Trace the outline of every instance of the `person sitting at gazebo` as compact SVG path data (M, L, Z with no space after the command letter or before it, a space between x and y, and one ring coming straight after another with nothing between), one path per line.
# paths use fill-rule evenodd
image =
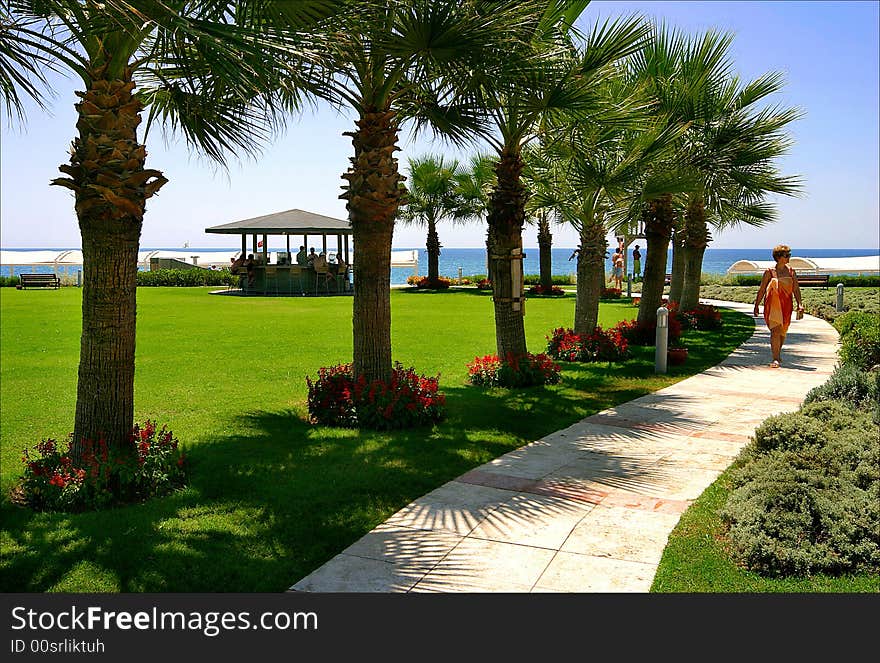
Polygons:
M323 252L320 254L310 258L310 263L313 269L323 271L327 269L328 264L326 256Z
M307 258L307 262L309 266L314 266L314 262L318 256L315 251L314 247L311 247Z
M244 266L246 270L248 278L248 285L253 286L255 281L254 262L254 258L253 254L249 254L246 261L244 262Z
M349 266L341 255L337 255L336 260L336 273L338 281L341 282L344 290L349 290Z

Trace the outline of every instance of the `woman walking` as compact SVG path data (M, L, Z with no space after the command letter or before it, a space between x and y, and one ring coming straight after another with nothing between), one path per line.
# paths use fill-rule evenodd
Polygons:
M804 310L796 273L788 267L792 250L786 245L778 245L773 249L772 256L776 263L775 267L765 271L759 288L754 307L755 318L759 315L759 304L763 301L763 314L771 335L771 345L772 361L769 367L778 368L781 362L781 351L791 320L792 308L792 295L796 299L798 316L800 318Z

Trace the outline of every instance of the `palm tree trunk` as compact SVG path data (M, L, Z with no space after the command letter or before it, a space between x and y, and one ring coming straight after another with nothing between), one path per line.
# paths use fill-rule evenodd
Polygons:
M393 155L397 151L398 129L395 113L387 109L366 109L356 123L357 131L345 133L351 136L355 152L350 169L342 176L349 182L340 198L346 199L357 255L353 271L353 372L355 379L390 381L392 368L390 291L391 251L394 222L400 202L403 177L399 174L397 161Z
M428 218L428 229L426 246L428 261L428 279L433 283L437 281L439 277L439 258L441 251L441 246L436 227L436 223L432 218Z
M708 227L706 220L704 203L701 197L695 196L689 202L685 223L686 228L685 249L685 277L680 306L682 310L689 310L695 308L699 302L700 283L702 274L702 265L704 253L710 239Z
M644 225L647 245L645 263L645 273L637 322L641 325L653 325L656 321L656 312L662 300L665 278L668 247L674 221L671 195L667 194L648 202Z
M494 253L495 242L493 236L493 231L491 225L487 230L486 242L487 258L487 277L490 282L494 283L494 270L492 256Z
M527 353L524 325L524 306L522 268L522 230L525 214L526 191L520 179L523 165L520 153L512 153L505 149L496 165L497 184L491 195L488 218L493 246L490 260L493 277L493 297L496 331L497 355L502 358L510 354L519 356Z
M672 236L671 240L672 244L672 273L670 285L669 298L670 302L680 302L685 276L685 252L684 247L685 231L681 223L681 215L676 211L676 217Z
M605 282L605 255L607 248L606 233L604 224L593 219L592 223L585 221L580 232L580 250L577 260L577 281L574 332L582 336L591 334L597 326L600 294Z
M537 237L539 248L540 282L545 291L549 293L552 288L552 237L548 215L543 213L539 216L538 223L538 232Z
M132 70L125 70L121 79L106 80L107 66L94 66L89 72L91 82L86 91L75 93L83 100L76 104L78 137L72 143L70 164L58 167L70 178L57 178L53 183L73 190L83 252L82 329L72 453L78 460L85 440L97 441L103 439L116 450L134 449L130 436L134 421L134 398L137 252L146 201L167 181L159 171L145 169L146 149L138 142L136 131L141 119L142 104L133 94Z

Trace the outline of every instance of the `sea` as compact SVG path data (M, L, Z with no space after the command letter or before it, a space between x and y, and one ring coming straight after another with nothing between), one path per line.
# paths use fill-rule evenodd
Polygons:
M485 248L443 248L439 260L440 275L450 277L481 275L487 274ZM723 275L731 265L740 260L754 260L767 261L772 260L769 249L720 249L708 248L704 254L703 273ZM797 249L794 256L823 258L880 255L880 249L875 248L841 249ZM572 258L573 248L552 248L552 272L556 275L574 274L576 270L576 259ZM528 275L540 273L538 248L526 248L523 272ZM427 254L424 247L395 247L393 251L417 250L419 258L419 273L423 275L427 272ZM406 279L414 273L408 268L392 268L392 285L406 284ZM226 249L187 247L188 251L198 251L204 253L237 251L237 246ZM180 247L142 247L141 251L158 250L181 251ZM15 274L33 271L31 267L16 266L12 269ZM672 254L670 249L667 256L667 272L671 272ZM62 251L66 248L24 248L23 250L49 250ZM1 266L0 275L10 276L8 266ZM642 245L642 265L644 266L647 252ZM52 271L51 267L47 268L37 267L36 271ZM631 267L631 254L627 262ZM607 266L610 272L610 259Z

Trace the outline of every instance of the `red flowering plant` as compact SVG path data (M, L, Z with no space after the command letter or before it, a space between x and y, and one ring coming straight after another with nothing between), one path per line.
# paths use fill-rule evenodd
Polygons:
M656 339L656 323L638 325L638 321L634 319L629 321L623 321L617 324L616 328L627 342L632 345L647 346L655 345ZM678 341L682 333L682 325L677 314L671 309L668 318L668 343L672 344Z
M179 448L178 441L166 427L159 429L148 419L143 426L135 425L130 438L131 446L125 449L111 448L102 438L96 442L89 440L83 442L79 460L75 461L70 448L72 436L68 438L64 449L53 439L44 440L23 453L24 472L14 492L18 501L36 510L47 511L79 511L95 509L121 503L131 502L165 494L185 484L186 458Z
M399 362L395 362L390 382L386 383L378 380L369 382L362 376L355 382L351 364L320 368L317 380L306 379L309 389L308 402L310 421L314 423L343 427L361 427L379 430L406 428L436 423L445 419L445 395L439 392L439 377L428 377L417 374L413 368L404 368Z
M468 371L468 380L473 384L478 386L515 388L558 383L561 379L559 366L546 354L535 354L515 355L509 352L502 361L494 354L476 358L467 365Z
M313 382L308 376L306 379L308 387L308 409L311 423L343 427L357 427L357 417L353 398L354 386L351 363L328 367L319 368L317 379Z
M536 284L529 289L528 293L533 295L561 296L565 295L565 291L561 287L553 285L548 292L541 284Z
M416 284L418 289L423 289L444 290L449 288L451 284L451 280L444 277L438 277L435 279L431 279L426 276L420 279Z
M622 293L621 289L617 288L602 288L600 295L600 299L618 299L622 297Z
M570 329L560 327L552 330L551 335L546 337L548 341L547 354L551 357L560 361L577 362L589 361L584 355L584 347L581 342L581 337Z
M604 330L598 325L593 332L585 337L575 334L572 329L558 328L553 330L551 336L547 336L548 342L547 354L557 360L576 362L609 361L618 361L628 358L630 354L627 341L618 327Z
M476 286L478 290L492 290L492 285L491 281L487 278L483 278L477 282Z
M691 329L702 330L712 330L722 328L722 320L720 311L715 306L703 304L699 304L693 308L679 314L682 319L683 324L687 324Z

